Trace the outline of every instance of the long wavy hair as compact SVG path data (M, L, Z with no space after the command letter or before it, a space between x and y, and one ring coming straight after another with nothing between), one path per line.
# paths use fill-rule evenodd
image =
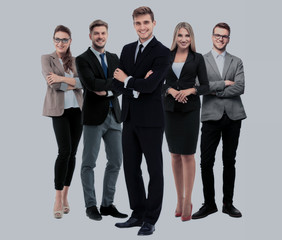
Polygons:
M177 39L178 31L182 28L186 29L190 35L191 41L191 43L189 47L193 52L196 52L195 40L194 33L192 27L189 23L185 22L179 22L175 28L173 36L173 40L171 48L171 51L175 50L177 47L177 42L176 44Z
M62 57L63 64L64 70L64 71L69 73L69 71L70 69L73 73L73 68L72 55L70 49L70 45L66 52ZM71 40L71 32L69 28L65 26L61 25L59 25L55 28L53 36L54 39L56 33L59 32L64 32L68 34Z

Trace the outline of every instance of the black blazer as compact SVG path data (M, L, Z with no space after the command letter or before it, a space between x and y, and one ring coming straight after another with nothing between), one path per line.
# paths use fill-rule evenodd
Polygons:
M116 54L106 52L106 55L108 67L108 75L106 80L101 64L95 55L89 47L87 51L86 51L76 58L76 62L77 70L79 77L83 86L84 91L83 95L84 99L82 110L82 123L85 125L98 125L103 123L109 111L109 102L111 101L113 105L115 115L117 122L121 123L120 118L121 113L118 99L117 98L118 94L112 89L112 85L113 71L117 68L119 64L119 60ZM111 90L115 95L110 97L103 96L99 96L92 91L105 91Z
M163 99L164 103L165 111L179 111L186 112L194 110L200 108L200 100L199 95L205 94L209 92L209 85L205 63L203 56L201 54L194 52L190 50L186 60L181 71L179 80L172 69L172 65L174 61L176 53L176 49L170 52L170 67L167 74L165 83L163 86ZM176 101L171 95L167 95L166 92L168 88L173 88L176 90L182 90L194 87L197 89L197 94L188 96L188 100L187 103L180 103ZM198 83L196 83L196 77L198 77Z
M130 118L136 126L149 127L164 127L164 117L163 106L161 96L161 90L169 65L169 49L163 45L154 37L145 48L135 64L134 62L135 58L135 53L137 45L137 41L124 46L121 55L119 68L123 70L127 75L132 77L128 82L126 89L123 83L115 79L113 82L114 88L123 93L122 102L122 122ZM140 92L139 97L134 99L132 92L134 90ZM146 79L144 79L145 75L150 69L154 72Z

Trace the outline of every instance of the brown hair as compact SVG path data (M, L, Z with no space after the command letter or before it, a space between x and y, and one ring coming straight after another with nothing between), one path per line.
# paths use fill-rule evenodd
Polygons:
M213 29L213 33L212 31L213 35L214 33L215 28L220 27L218 28L222 28L228 30L230 36L230 34L231 30L229 25L226 23L222 22L217 24L216 24Z
M73 73L73 66L72 55L69 47L66 52L62 57L63 64L64 70L65 72L69 72L70 69ZM53 36L54 39L56 33L59 32L64 32L68 34L71 40L71 32L69 28L65 26L61 25L59 25L55 28Z
M106 22L99 19L94 21L89 25L89 28L90 34L95 26L96 27L102 26L106 27L107 31L108 29L108 24Z
M154 19L154 14L150 8L146 6L142 6L138 8L137 8L134 10L132 15L133 19L136 17L141 16L139 15L144 15L149 14L152 20L153 23Z
M195 40L194 33L192 27L189 23L185 22L179 22L175 28L173 36L173 42L171 47L171 51L172 51L177 48L177 44L176 41L178 33L181 28L183 28L187 30L190 36L191 42L189 49L193 51L194 52L196 52Z

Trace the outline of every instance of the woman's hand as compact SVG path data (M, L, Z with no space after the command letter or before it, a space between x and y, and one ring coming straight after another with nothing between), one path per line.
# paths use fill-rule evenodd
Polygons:
M196 92L195 88L188 88L190 89L180 90L178 93L175 98L175 100L182 103L186 103L188 99L187 96L191 95L192 94L196 94Z
M172 88L169 88L167 93L171 95L172 95L172 96L175 100L176 101L183 103L186 103L187 102L187 98L182 101L177 100L177 97L179 94L181 92Z
M56 83L58 83L62 82L62 77L58 75L51 72L50 72L48 76L47 77L47 81L49 85Z
M177 98L176 97L179 93L180 92L172 88L169 88L167 93L171 95L172 95L173 98Z

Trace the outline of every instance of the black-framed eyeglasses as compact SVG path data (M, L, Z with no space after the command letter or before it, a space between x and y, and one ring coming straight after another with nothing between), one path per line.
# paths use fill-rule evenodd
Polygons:
M221 39L221 38L225 40L229 39L231 37L227 35L213 34L213 36L217 39Z
M63 42L61 43L65 44L69 42L68 41L71 39L69 38L62 38L64 39L57 38L53 38L56 44L57 43Z

